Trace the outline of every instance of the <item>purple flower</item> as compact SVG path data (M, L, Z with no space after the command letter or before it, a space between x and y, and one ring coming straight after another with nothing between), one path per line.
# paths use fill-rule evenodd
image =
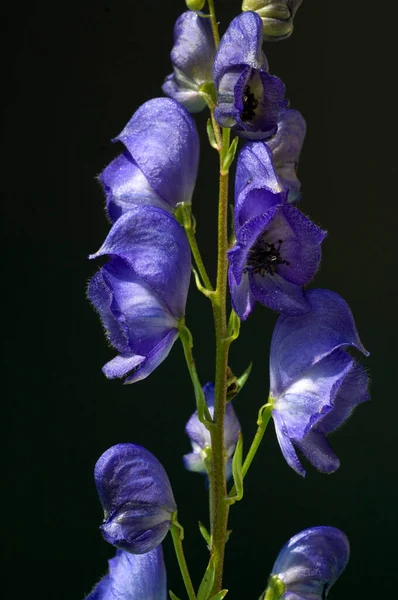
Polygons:
M360 341L352 314L346 302L337 293L322 289L314 289L306 292L306 298L311 307L311 312L298 316L280 316L273 332L270 354L270 396L274 406L272 414L280 447L287 462L297 473L304 476L305 472L296 454L295 445L318 470L327 473L335 471L339 466L339 460L330 447L325 436L341 426L350 415L357 404L369 399L367 373L345 350L349 347L354 347L364 354L368 355Z
M207 83L212 83L212 70L215 54L215 48L210 21L191 10L185 12L177 19L174 29L174 44L171 55L174 72L167 77L162 87L165 94L173 98L183 105L189 112L194 113L199 112L207 105L201 94L201 88Z
M280 113L287 105L285 98L285 88L281 80L269 74L267 60L262 50L263 36L261 18L254 12L244 12L233 20L221 40L215 59L213 71L213 77L218 96L218 105L215 111L216 120L223 127L233 128L239 136L251 139L267 139L275 134Z
M191 441L193 451L183 457L185 467L189 470L195 472L206 473L206 469L204 461L206 454L206 449L211 447L211 439L210 434L206 427L199 421L197 410L190 418L186 426L186 432ZM226 455L228 459L226 467L227 479L232 475L232 457L238 440L239 432L241 428L231 402L226 405L226 411L224 423L224 444ZM203 388L206 402L209 408L210 415L213 417L214 411L214 397L215 389L213 383L207 383Z
M115 557L109 560L109 571L86 598L88 600L167 600L167 586L166 573L163 556L162 548L160 545L153 550L141 555L134 555L118 549Z
M349 543L345 534L337 528L326 526L320 526L305 529L290 539L280 552L273 567L269 582L269 588L279 592L274 597L283 600L326 600L330 589L346 567L349 557Z
M290 36L293 30L293 19L297 10L302 2L302 0L243 0L242 11L255 11L262 18L264 38L265 41L278 41L283 40Z
M272 153L273 163L277 173L283 185L289 188L288 202L297 202L300 198L300 182L297 176L297 168L299 158L306 132L306 123L303 117L299 111L291 109L286 109L281 114L278 124L278 129L276 135L266 142Z
M110 261L91 279L88 290L88 296L101 318L110 342L121 353L102 368L108 378L122 377L129 374L125 383L131 383L145 378L165 359L178 336L178 322L184 315L191 268L189 245L183 229L170 214L158 208L149 206L133 208L117 220L110 231L101 249L89 258L110 255Z
M287 202L288 188L282 186L273 166L271 152L263 142L251 142L244 146L238 158L235 186L235 225L236 243L228 253L230 267L229 272L229 281L234 309L241 319L247 319L257 301L275 310L288 314L300 314L309 310L309 305L301 288L314 277L319 265L321 256L320 245L326 234L297 209Z
M170 527L172 514L177 508L166 472L156 457L143 447L129 443L114 445L100 457L95 466L94 475L97 490L104 513L104 521L100 528L104 539L118 548L134 554L144 554L154 549L162 542Z
M187 111L177 102L169 98L155 98L143 104L135 113L122 132L114 140L122 142L126 148L124 152L111 162L99 176L106 194L106 202L108 214L112 222L136 205L150 205L160 207L171 212L180 201L190 204L197 176L199 156L199 140L195 123Z

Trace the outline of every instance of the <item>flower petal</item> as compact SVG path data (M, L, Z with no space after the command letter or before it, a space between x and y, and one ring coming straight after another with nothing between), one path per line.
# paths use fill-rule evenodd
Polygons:
M135 272L137 276L147 283L162 300L174 317L181 318L185 312L185 306L190 278L190 248L184 230L170 214L157 207L136 207L119 218L113 226L100 250L89 258L94 258L108 254L118 256L127 262Z
M288 435L295 442L303 439L306 434L321 418L333 409L335 396L344 379L352 368L355 361L344 351L336 350L306 371L286 389L284 393L275 400L274 411L278 411L281 415Z
M253 275L249 273L250 290L255 299L273 310L289 315L300 315L309 311L310 307L300 286L287 281L277 273L273 275L267 274L264 276L257 274Z
M310 463L319 471L323 473L331 473L337 470L340 465L340 460L331 449L329 444L325 437L315 429L309 431L302 440L295 440L295 444L299 448ZM333 412L331 410L326 416L327 416Z
M162 91L168 96L172 98L182 105L189 113L197 113L204 109L206 105L206 101L199 92L196 87L186 80L186 77L175 68L173 73L166 77L165 81L162 86Z
M345 568L349 558L349 542L344 533L337 528L325 526L320 526L307 529L292 537L280 552L272 569L272 574L277 576L285 585L286 591L282 598L287 597L287 593L294 594L289 597L293 598L296 593L299 598L320 600L325 597L325 591L330 589Z
M148 352L146 356L142 356L133 354L127 355L119 355L104 365L103 370L104 374L109 378L119 378L130 374L124 381L125 384L130 384L142 380L151 374L167 357L171 349L179 334L177 329L172 329L152 348Z
M190 203L197 175L199 156L199 139L195 123L187 111L175 100L168 98L155 98L143 104L135 113L125 128L116 139L124 144L141 171L159 196L173 207L180 202Z
M312 310L308 313L298 316L281 315L277 322L273 333L270 356L271 394L275 398L281 395L293 381L299 378L301 374L338 348L353 346L366 355L368 355L360 341L352 314L346 302L336 293L328 290L318 289L305 291L305 298Z
M105 515L105 520L101 528L105 539L114 545L130 552L139 554L151 550L163 540L170 526L171 514L177 509L168 477L160 462L147 450L138 445L125 443L113 446L104 453L96 463L94 475L98 493Z
M262 28L262 20L256 13L248 12L239 15L232 21L222 38L215 58L213 70L213 78L217 89L221 78L226 71L238 65L248 65L254 68L268 70L268 65L267 60L262 50L263 37Z
M273 165L272 153L266 144L262 142L248 142L243 147L238 157L236 169L235 184L235 199L244 191L254 178L262 182L262 185L275 194L281 192L283 188Z
M369 400L369 381L365 370L360 364L354 363L351 369L345 378L338 390L335 398L333 411L324 416L316 425L315 430L323 434L332 432L342 425L348 418L356 406L360 403Z
M274 421L277 438L280 448L285 459L289 466L300 475L304 477L306 473L299 460L296 451L288 434L282 418L278 411L273 410L272 415Z
M242 320L246 320L253 310L256 302L256 300L253 296L250 289L249 278L248 273L243 273L239 286L237 285L231 268L230 268L228 273L232 307L237 314Z
M144 555L134 555L118 549L115 557L109 560L109 572L96 586L85 600L143 600L167 600L167 587L166 572L161 545Z
M139 204L157 206L170 212L171 206L161 198L157 194L127 151L114 159L104 170L99 177L101 183L104 189L106 196L107 211L110 219L113 223L123 214L134 206Z
M212 81L212 70L215 53L215 46L211 27L210 20L202 17L196 12L191 10L183 13L177 20L174 29L174 44L171 54L172 63L199 85L205 82Z
M297 165L300 155L306 132L306 123L304 118L299 111L292 109L286 109L281 114L278 123L278 128L275 136L266 142L272 153L275 168L283 184L289 188L289 202L293 202L298 200L300 195L300 182L297 176Z

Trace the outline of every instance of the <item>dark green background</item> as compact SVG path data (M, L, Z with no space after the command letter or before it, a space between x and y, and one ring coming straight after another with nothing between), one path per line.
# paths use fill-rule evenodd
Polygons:
M148 380L129 387L106 380L99 369L115 353L106 344L98 318L85 299L86 283L98 266L87 261L87 255L99 247L109 227L103 212L104 199L95 177L121 149L110 143L142 102L161 94L160 85L171 69L168 56L172 43L172 27L185 2L101 1L17 4L2 16L6 28L3 130L6 155L2 163L2 187L6 217L3 227L3 302L4 382L7 413L4 418L3 484L2 545L9 559L2 587L6 598L82 599L104 572L113 549L103 541L98 529L102 516L92 477L94 462L113 443L130 441L144 445L160 458L170 476L186 536L186 554L196 584L205 565L206 550L195 525L198 519L207 522L206 493L202 477L183 470L180 456L190 449L183 428L195 405L178 342L167 359ZM300 168L304 196L300 208L330 233L323 245L323 264L313 285L336 290L351 304L363 342L372 354L366 363L372 382L372 397L330 441L342 462L339 472L325 477L310 467L305 481L284 463L271 426L246 481L244 501L232 509L232 535L227 548L225 584L231 599L258 599L277 553L287 538L309 525L330 524L344 529L353 546L349 566L329 596L338 600L395 598L397 583L396 546L397 467L396 326L397 155L396 96L388 75L395 76L396 42L392 9L374 7L366 13L362 3L305 0L297 15L295 34L286 42L265 46L272 72L284 78L292 106L301 110L309 126ZM254 432L257 412L268 393L268 349L276 314L258 306L231 352L231 366L239 373L253 360L253 373L243 393L235 403L247 444ZM204 142L200 173L193 201L198 224L198 235L210 273L214 274L216 215L216 155ZM186 317L194 333L197 362L203 382L213 379L213 347L211 315L207 302L192 287ZM169 538L164 544L171 589L184 597ZM216 0L222 31L241 8L238 1ZM196 119L202 134L206 117L203 113Z

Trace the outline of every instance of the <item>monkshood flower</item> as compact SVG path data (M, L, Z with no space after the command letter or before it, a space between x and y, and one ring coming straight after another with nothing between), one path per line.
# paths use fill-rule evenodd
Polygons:
M278 123L278 129L275 136L266 142L272 152L273 162L274 166L282 184L289 187L288 202L297 202L300 198L300 189L301 185L297 175L298 162L306 132L306 124L305 120L299 111L292 109L286 109L281 114Z
M280 315L273 333L270 354L270 400L273 404L272 414L279 444L287 463L299 474L305 476L305 471L297 457L296 446L319 471L326 473L334 472L339 466L339 460L330 447L325 437L343 424L358 404L369 399L367 374L364 369L345 350L353 346L367 356L367 352L360 341L352 314L347 304L337 293L322 289L314 289L306 292L306 298L311 307L311 312L296 317Z
M100 501L104 511L104 521L100 528L105 540L118 548L134 554L143 554L154 549L162 542L170 527L172 514L177 508L167 474L157 458L141 446L130 443L123 443L111 447L100 457L95 466L94 477Z
M121 141L125 147L125 151L110 163L101 174L99 178L106 194L106 207L110 219L113 223L123 214L138 204L157 206L171 212L180 201L190 204L197 176L199 157L199 138L195 124L190 114L175 100L168 98L155 98L143 104L134 114L123 130L113 141Z
M174 70L172 74L167 77L162 87L165 94L173 98L184 106L190 113L197 113L207 106L200 89L212 82L212 70L216 50L213 38L210 20L200 16L192 10L185 12L177 19L174 29L174 45L170 55Z
M121 353L102 368L107 378L126 377L125 383L132 383L145 378L165 359L178 336L178 321L184 316L191 269L190 251L185 232L172 215L156 207L142 206L130 210L116 221L99 251L89 258L111 255L109 262L96 273L89 283L88 296L101 318L110 342Z
M242 11L254 11L262 18L264 37L264 41L278 41L283 40L290 36L293 30L293 21L295 14L303 0L243 0Z
M255 12L247 12L241 14L232 21L221 40L215 59L213 71L213 77L218 96L218 105L215 111L216 120L221 126L231 128L240 136L251 139L267 139L275 134L280 113L287 105L285 98L285 87L280 79L269 74L267 60L262 50L263 36L261 19Z
M321 256L320 245L326 234L297 209L287 202L288 188L282 186L273 165L271 152L265 143L259 142L250 142L244 146L238 158L235 185L235 226L236 242L232 249L228 251L229 265L229 281L233 307L241 319L245 320L252 311L257 301L279 312L294 315L309 311L310 307L301 288L312 279L318 268Z
M118 549L115 557L109 560L109 571L86 598L88 600L167 600L167 584L165 567L161 544L151 551L141 555L134 555Z
M206 450L211 447L211 441L210 432L199 420L197 411L194 412L186 424L186 432L190 439L193 451L183 457L185 467L189 470L195 472L206 473L205 460L206 454ZM239 432L241 428L231 402L226 405L226 411L224 423L224 445L228 461L226 467L226 471L227 479L232 475L232 457L238 440ZM213 383L207 383L203 388L205 399L208 406L211 417L213 417L214 411L214 399L215 389Z
M271 600L326 600L330 590L347 565L350 551L348 539L342 531L336 528L327 526L320 526L305 529L290 539L280 552L273 567L272 572L264 598Z

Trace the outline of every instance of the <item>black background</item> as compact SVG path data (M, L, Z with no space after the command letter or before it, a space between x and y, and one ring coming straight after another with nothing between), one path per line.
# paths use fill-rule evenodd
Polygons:
M184 471L180 456L190 449L183 428L195 404L178 342L167 360L145 381L128 387L105 379L100 369L115 353L106 344L98 318L85 298L86 283L97 267L86 256L99 248L109 228L103 212L103 196L95 177L120 150L108 141L118 134L141 103L161 94L160 85L171 69L169 58L174 20L185 8L184 1L162 2L78 2L59 3L47 2L14 5L2 17L5 34L3 81L5 155L2 161L2 190L4 198L2 326L5 399L3 477L2 545L8 560L2 587L7 598L37 597L82 600L106 569L106 561L113 553L98 531L102 515L92 477L94 462L109 445L127 440L142 444L159 457L169 473L186 533L185 549L196 585L206 563L206 551L195 522L207 521L206 494L202 477ZM330 594L337 599L393 597L398 583L396 563L397 449L396 345L397 131L393 81L397 52L393 30L394 16L387 6L365 11L363 3L305 0L297 15L294 35L286 42L264 46L273 72L284 79L292 106L301 110L309 126L299 170L304 194L300 208L330 233L323 245L323 264L313 285L336 290L351 304L363 342L372 354L366 362L372 381L372 397L331 440L342 464L338 472L325 477L310 467L305 481L284 463L271 425L247 479L244 500L232 510L225 579L231 599L259 597L279 548L291 535L310 525L330 524L345 530L353 547L349 566ZM257 412L268 393L268 348L276 315L259 306L231 351L231 366L240 373L253 358L253 374L235 405L247 444L254 432ZM201 168L193 202L198 224L198 235L211 275L215 269L217 158L203 138ZM195 351L202 382L212 379L213 343L209 305L192 287L186 316L195 336ZM164 542L170 588L184 597L170 539ZM239 1L216 0L222 32L240 9ZM196 119L203 134L206 114Z

